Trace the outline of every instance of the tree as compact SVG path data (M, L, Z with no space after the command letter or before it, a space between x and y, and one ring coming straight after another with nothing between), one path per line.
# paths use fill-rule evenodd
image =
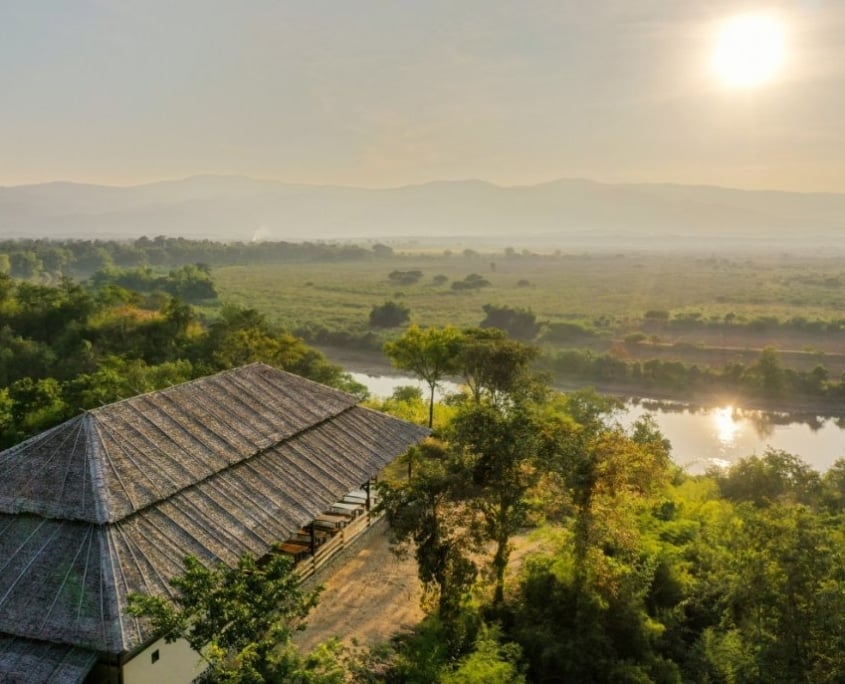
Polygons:
M619 682L681 682L676 664L664 660L656 648L656 637L664 627L645 602L652 587L659 584L660 558L653 543L643 543L644 523L656 506L655 492L661 492L668 475L667 444L649 421L635 426L631 434L611 422L613 402L589 393L576 393L566 397L554 407L559 423L552 432L558 447L549 453L550 481L562 489L555 497L568 524L558 532L555 554L529 561L514 609L513 633L530 663L531 681ZM674 606L678 601L664 600L664 604Z
M534 378L529 377L528 369L530 365L539 355L539 349L521 342L509 339L503 331L493 328L484 329L476 328L464 330L460 348L459 359L460 371L476 402L480 401L483 394L487 394L494 403L501 397L527 387L534 382Z
M226 369L254 362L263 362L323 383L351 390L359 390L360 386L354 387L340 367L329 362L322 353L307 346L301 338L281 331L268 323L265 316L256 310L227 306L223 310L219 319L211 324L206 335L194 347L195 364L210 364L213 371Z
M764 509L742 504L734 509L733 534L721 542L727 551L718 589L722 613L718 624L704 632L702 640L712 674L706 681L802 682L840 682L845 664L845 586L842 581L845 570L841 552L841 532L805 507L798 505L776 505Z
M232 568L221 564L208 569L195 557L186 557L184 573L169 582L177 592L172 601L156 596L133 594L129 595L129 613L135 616L148 618L156 632L162 634L169 644L183 638L208 666L204 681L219 683L263 682L277 677L285 662L275 649L288 643L294 631L304 626L303 620L317 601L317 592L303 592L288 556L271 555L266 563L258 563L251 555L243 555Z
M536 321L536 316L530 309L514 308L507 306L498 306L491 304L487 304L482 307L486 315L484 319L479 326L483 328L497 328L506 332L515 339L528 340L535 338L542 325Z
M778 398L783 396L787 388L786 374L778 352L776 348L770 346L763 349L757 362L748 369L748 373L756 388L769 398Z
M439 680L442 684L524 684L526 680L523 674L519 671L518 662L521 655L519 647L512 643L503 645L499 643L497 630L484 628L478 638L473 652L463 658L452 672L445 673Z
M12 276L18 277L24 279L32 279L39 275L43 269L43 263L36 253L31 251L17 251L10 254L10 271Z
M448 628L457 618L464 596L476 578L477 568L467 553L472 545L468 535L468 525L465 508L461 505L456 496L461 474L450 461L448 453L442 443L430 440L413 449L417 466L406 482L393 485L386 482L379 482L380 499L379 510L385 511L389 520L392 538L400 554L412 545L417 563L419 577L428 594L436 598L439 617Z
M733 464L727 471L715 470L710 473L717 481L723 496L730 500L740 502L751 502L760 507L770 506L779 502L800 502L808 505L816 501L821 490L821 482L818 474L798 457L781 450L768 448L762 456L752 455Z
M434 395L437 384L446 376L458 371L457 359L461 341L461 333L453 327L433 328L422 329L415 325L411 325L402 336L393 341L386 343L384 349L394 366L414 373L428 384L430 392L429 403L429 428L433 427L434 403Z
M495 549L491 563L494 576L494 604L501 605L504 599L504 581L511 550L510 539L526 523L530 507L527 494L538 482L542 467L541 461L543 428L538 422L535 410L528 402L518 401L508 406L492 404L488 402L467 404L457 415L450 426L450 446L464 473L460 479L464 485L467 506L476 514L479 525L478 532L483 540L493 542Z
M822 501L827 509L834 513L842 513L845 509L845 459L840 458L836 460L824 474L822 480Z
M388 274L388 279L393 283L399 285L411 285L416 283L423 277L423 271L415 269L414 270L405 271L395 270Z
M388 301L380 305L376 305L372 307L369 317L369 322L371 327L378 327L382 328L397 327L406 323L410 320L410 311L408 307L400 303L392 301Z
M372 252L375 257L382 258L388 258L394 256L394 250L390 247L381 243L377 243L372 246Z
M608 425L608 418L618 404L613 400L587 392L575 392L566 397L563 409L575 423L569 430L562 431L556 467L568 489L574 509L574 583L576 592L583 592L590 581L590 575L607 574L612 564L610 556L630 550L632 522L627 517L635 510L638 503L663 487L669 478L669 442L663 439L650 416L636 421L631 438L616 426Z
M146 328L144 351L144 359L151 363L160 363L181 357L190 346L193 332L199 336L198 318L197 314L191 306L176 298L168 298L161 310L160 317L149 322Z
M167 278L162 280L162 286L173 296L190 302L194 302L217 298L217 293L210 275L209 267L201 263L186 265L179 269L171 270Z
M13 443L29 435L42 431L71 417L76 411L76 407L69 407L64 400L60 383L52 377L35 381L30 377L24 377L8 386L8 398L12 403L11 408L12 422L17 431L6 440L7 444Z

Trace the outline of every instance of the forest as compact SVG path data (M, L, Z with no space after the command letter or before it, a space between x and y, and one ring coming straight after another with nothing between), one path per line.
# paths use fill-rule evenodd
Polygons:
M196 587L222 586L218 596L239 606L243 629L226 628L229 639L217 650L212 682L473 682L839 682L845 672L845 566L842 556L845 503L845 461L820 474L789 453L771 451L744 459L729 468L692 476L671 463L671 446L647 417L626 430L615 419L616 401L586 390L561 395L538 370L539 347L492 327L410 326L392 338L385 351L394 363L434 387L442 377L460 377L467 391L438 404L410 389L370 405L432 426L434 432L382 485L382 504L398 548L416 559L428 616L417 626L374 648L328 642L311 653L296 653L289 634L304 622L317 596L299 593L284 565L257 568L248 558L228 576L187 564L185 577L175 579L198 633L208 641ZM360 393L341 369L258 310L231 305L198 308L171 294L190 280L218 290L206 269L173 270L133 282L102 276L80 282L62 276L47 285L0 275L0 438L6 447L91 407L252 361L261 361ZM273 620L251 621L244 586L256 591L257 577L282 610ZM139 600L137 610L172 627L185 618Z

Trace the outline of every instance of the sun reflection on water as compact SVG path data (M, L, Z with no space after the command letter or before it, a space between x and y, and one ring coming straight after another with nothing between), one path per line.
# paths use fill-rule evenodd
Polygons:
M730 405L715 409L712 413L713 419L715 424L716 436L722 449L734 447L740 426L734 417L735 413L734 407Z

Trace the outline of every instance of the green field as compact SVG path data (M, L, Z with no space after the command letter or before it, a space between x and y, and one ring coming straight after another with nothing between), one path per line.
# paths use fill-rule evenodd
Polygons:
M304 262L269 266L236 266L216 268L214 276L222 301L256 308L291 330L318 323L332 330L367 331L370 308L393 298L411 309L411 321L423 325L475 326L485 317L481 307L487 303L532 309L540 322L579 321L610 337L639 329L645 312L656 309L669 311L673 316L693 314L704 321L723 321L726 315L739 324L765 315L784 321L797 317L809 320L838 320L845 310L845 259L779 256L763 257L711 258L686 255L526 255L518 254L446 255L440 254L405 254L375 261ZM772 333L756 336L749 331L750 338L740 345L756 348L771 342L784 348L843 351L839 336L799 334L770 340ZM474 291L453 291L449 284L474 272L489 280L490 286ZM677 334L667 340L718 345L713 332L702 329L695 333ZM424 276L415 284L398 286L387 277L394 270L421 270ZM437 286L432 279L442 273L449 281Z

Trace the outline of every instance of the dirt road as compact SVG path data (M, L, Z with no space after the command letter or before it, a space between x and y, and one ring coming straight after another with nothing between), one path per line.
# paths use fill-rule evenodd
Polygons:
M324 588L318 605L309 616L307 629L293 639L302 652L307 652L320 643L336 636L345 643L355 640L362 645L371 645L387 639L394 633L419 622L424 615L420 607L420 587L413 559L397 560L389 548L388 526L381 520L358 543L325 569L317 580Z

